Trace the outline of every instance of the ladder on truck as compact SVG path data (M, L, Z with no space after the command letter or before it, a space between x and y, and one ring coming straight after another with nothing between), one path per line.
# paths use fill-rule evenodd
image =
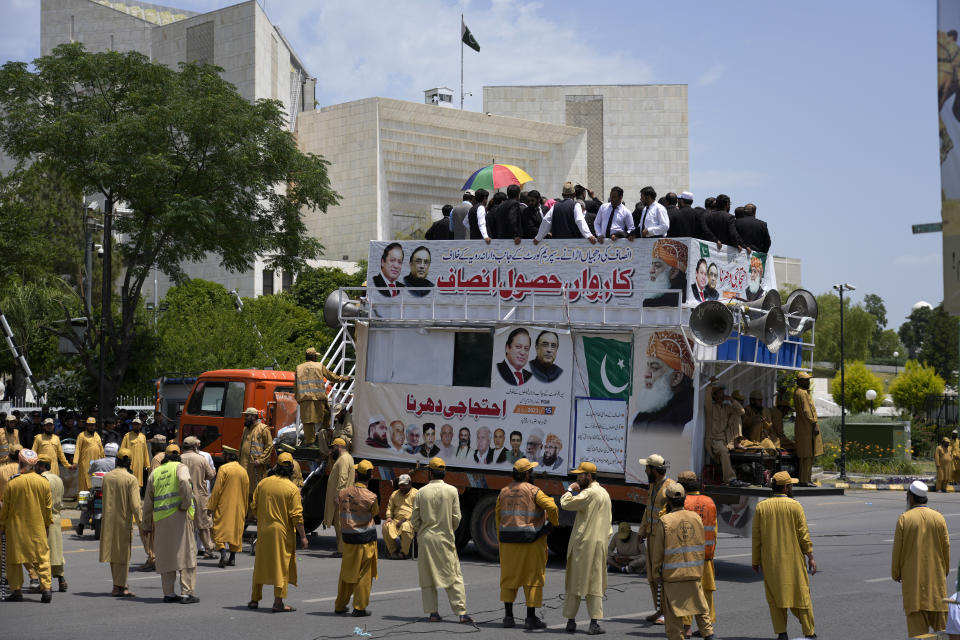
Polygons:
M341 383L329 381L327 394L331 407L338 403L342 403L348 411L352 411L354 397L356 365L356 346L347 323L342 323L323 356L320 362L331 371L339 375L347 375L351 377L350 382ZM331 421L335 418L331 410Z

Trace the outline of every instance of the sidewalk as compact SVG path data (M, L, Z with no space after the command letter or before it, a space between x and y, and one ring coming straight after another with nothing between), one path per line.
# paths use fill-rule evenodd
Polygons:
M916 476L879 476L852 474L848 474L847 481L840 481L838 472L820 472L815 475L814 481L821 486L833 486L837 488L856 490L877 490L906 491L907 487L915 480L921 480L929 486L931 491L935 485L935 476L920 475ZM947 485L946 492L954 492L959 490L952 485Z

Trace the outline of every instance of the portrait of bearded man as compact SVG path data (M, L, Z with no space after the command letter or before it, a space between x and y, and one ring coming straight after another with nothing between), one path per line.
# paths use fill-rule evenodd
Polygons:
M677 291L652 291L644 296L643 307L662 307L677 306L680 301L686 301L686 275L688 246L682 242L671 239L657 239L654 244L649 275L650 282L644 288L652 290L662 290L671 289Z
M642 376L642 385L634 401L639 410L632 423L633 429L668 431L682 430L685 424L692 419L694 407L694 391L692 379L694 368L693 356L684 337L679 331L661 330L656 332L649 338Z
M764 291L761 285L761 281L764 273L764 268L763 261L755 253L750 260L750 279L746 288L744 297L749 301L753 301L759 299L763 296Z

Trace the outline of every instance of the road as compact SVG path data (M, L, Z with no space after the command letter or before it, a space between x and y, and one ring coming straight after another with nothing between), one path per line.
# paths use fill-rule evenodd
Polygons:
M456 624L442 593L440 597L443 625L423 621L415 561L381 560L370 606L372 616L361 620L332 614L340 561L328 557L335 543L327 531L313 537L309 550L298 552L299 586L290 588L288 602L299 610L286 615L269 612L270 588L265 589L264 609L248 611L253 556L238 554L236 568L217 569L215 561L200 561L198 569L198 605L163 604L159 576L151 573L131 573L130 587L138 596L128 600L110 598L110 567L98 564L97 541L65 532L66 571L70 593L54 593L52 605L40 605L38 595L26 594L26 603L0 603L0 638L94 638L122 633L124 637L143 639L190 639L213 633L219 638L333 639L353 637L358 622L375 638L409 635L470 633L479 639L526 633L520 628L508 631L501 629L502 607L499 601L499 567L485 562L468 546L462 557L468 604L478 628ZM841 496L803 498L820 572L812 578L812 593L818 636L827 639L904 638L906 633L898 584L889 579L892 538L897 517L905 507L905 495L899 492L860 491ZM716 551L718 638L737 640L773 637L762 581L750 568L750 540L723 536ZM663 629L642 621L653 608L645 578L611 574L604 608L608 637L663 638ZM552 633L562 633L563 559L553 556L548 567L543 611ZM931 494L930 505L944 513L954 541L960 533L960 494ZM790 617L790 637L801 636L798 623ZM586 631L586 610L581 608L579 634ZM143 551L138 545L133 552L136 564L143 561ZM518 617L524 614L522 601L516 606ZM956 584L955 569L947 584Z

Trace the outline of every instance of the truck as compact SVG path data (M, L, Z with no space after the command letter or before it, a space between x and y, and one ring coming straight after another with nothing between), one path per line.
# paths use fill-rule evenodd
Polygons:
M428 459L438 454L448 464L445 481L458 489L463 517L455 538L459 550L472 540L480 556L493 561L498 557L495 509L498 492L511 482L512 461L521 456L538 461L536 484L547 494L558 498L570 483L569 470L585 459L598 465L598 480L611 495L614 521L641 522L649 489L641 459L658 452L672 464L668 475L694 468L703 479L704 491L718 502L720 530L747 536L753 508L774 470L796 471L796 460L787 451L736 453L737 473L750 487L726 487L704 449L703 395L709 379L745 393L760 391L768 407L776 394L778 373L811 370L816 311L814 296L801 289L780 301L770 256L712 246L692 238L661 238L588 245L584 240L548 240L536 245L497 241L370 242L367 285L334 291L325 302L324 319L338 333L321 360L331 371L352 376L351 382L327 385L331 403L342 402L353 412L353 456L375 465L370 485L385 505L400 474L410 474L416 487L426 483ZM233 373L207 372L195 385L181 421L208 446L239 441L240 423L216 426L214 416L199 419L207 401L195 399L204 380L221 382L223 403L210 402L211 411L225 404ZM326 484L325 461L316 459L316 450L301 448L294 455L307 471L302 496L306 529L313 530L322 520ZM247 372L242 393L277 427L269 393L249 395L256 374ZM565 554L573 517L561 509L561 523L548 536L549 549ZM269 372L287 384L270 387L281 395L293 392L291 373ZM797 488L797 496L842 490Z

